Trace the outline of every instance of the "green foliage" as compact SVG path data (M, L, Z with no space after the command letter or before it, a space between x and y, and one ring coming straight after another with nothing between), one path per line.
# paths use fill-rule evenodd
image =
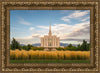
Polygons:
M65 50L76 51L89 51L90 49L90 43L87 43L87 41L83 40L83 43L81 45L79 44L76 46L72 46L74 45L70 44L66 47L62 48L62 47L55 48L60 51L62 50L67 51ZM25 50L29 51L30 50L44 50L44 48L42 47L35 47L29 44L27 45L21 46L20 43L13 38L12 43L11 41L10 49L13 50L17 49L22 50L22 49Z
M80 50L81 49L81 45L79 44L78 43L77 50Z
M69 46L65 47L65 50L76 51L77 51L77 48L74 46L67 47Z
M86 42L88 41L83 40L83 43L81 45L79 44L76 46L72 46L74 45L70 44L66 47L62 48L60 47L55 49L60 50L64 50L77 51L89 51L90 49L90 44Z
M13 50L17 49L22 50L28 50L26 51L33 50L43 50L45 48L41 47L35 47L29 44L27 45L21 46L20 43L13 38L13 39L10 45L10 49Z
M24 45L25 46L22 46L23 51L24 50L28 50L28 47Z
M72 44L69 44L68 47L73 47Z
M12 43L11 41L10 49L14 50L17 49L21 50L20 45L20 43L13 38Z
M31 50L31 46L32 48L33 46L29 44L27 45L21 46L23 50L27 50L27 51Z
M83 51L89 51L90 49L90 44L87 43L87 41L83 40L83 42L80 48L82 52Z
M61 47L57 48L56 49L60 51L65 49Z
M42 47L31 47L31 50L44 50L44 48Z
M28 44L27 47L28 50L30 50L32 46L33 45Z

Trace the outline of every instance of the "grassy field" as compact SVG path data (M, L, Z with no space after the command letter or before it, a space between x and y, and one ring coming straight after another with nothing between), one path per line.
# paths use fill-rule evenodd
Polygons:
M10 63L90 63L90 61L88 60L10 60Z
M10 50L10 63L90 63L90 51L38 51L28 50L30 51L23 50L19 50L15 49L17 50Z
M55 60L59 61L60 60L64 60L62 61L67 60L90 60L90 51L38 51L28 50L30 51L23 50L19 50L15 49L17 50L10 50L10 60L51 60L49 61Z

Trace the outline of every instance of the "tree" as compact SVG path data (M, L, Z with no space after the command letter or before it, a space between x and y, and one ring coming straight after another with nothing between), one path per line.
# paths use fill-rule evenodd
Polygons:
M42 47L31 47L31 50L44 50L44 48Z
M90 43L88 43L87 45L87 49L89 52L90 48Z
M38 47L38 50L44 50L44 48L42 47Z
M84 40L83 41L81 45L79 44L76 46L72 46L74 45L70 44L66 47L65 46L64 50L77 51L89 51L90 49L90 43L86 43L88 42Z
M69 44L68 47L72 47L72 44Z
M81 45L79 44L78 43L77 50L81 50Z
M24 45L22 48L22 49L27 50L28 50L28 47Z
M87 41L83 40L83 42L81 46L81 51L88 51L90 47L90 44L87 43Z
M69 50L71 49L67 46L68 47L63 47L66 49L64 50Z
M20 43L13 38L12 42L11 43L11 48L12 50L19 49L20 51Z
M32 46L33 45L28 44L27 46L27 50L30 50Z
M59 50L63 50L65 49L61 47L59 47L55 49Z

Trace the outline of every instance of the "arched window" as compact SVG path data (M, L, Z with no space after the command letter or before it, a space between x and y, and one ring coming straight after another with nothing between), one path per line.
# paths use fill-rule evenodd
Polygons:
M51 42L51 39L49 39L49 42Z
M49 46L51 46L51 43L49 43Z

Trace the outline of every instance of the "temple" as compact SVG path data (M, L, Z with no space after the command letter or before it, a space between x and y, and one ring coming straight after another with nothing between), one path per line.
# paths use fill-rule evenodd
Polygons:
M51 23L49 27L49 31L48 35L44 35L44 37L41 37L41 47L44 47L44 51L55 51L56 49L56 48L60 47L59 37L55 36L57 35L52 35L51 28Z

